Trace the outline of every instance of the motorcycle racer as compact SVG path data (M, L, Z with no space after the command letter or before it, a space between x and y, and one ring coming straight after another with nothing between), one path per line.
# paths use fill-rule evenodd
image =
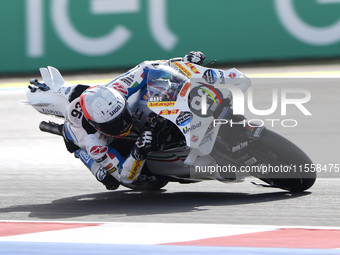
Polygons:
M171 182L192 183L213 179L224 182L242 182L249 174L265 182L267 186L295 192L301 192L311 187L316 179L316 171L310 171L310 166L314 164L309 157L293 143L276 133L237 114L242 112L240 107L244 102L244 95L252 81L234 67L226 70L209 67L214 61L201 65L188 62L196 58L201 60L200 54L191 53L184 58L171 59L167 61L146 61L105 85L91 87L87 85L73 85L66 82L58 70L50 65L39 70L44 83L32 78L26 94L28 101L23 101L42 114L67 119L63 124L43 121L38 125L41 131L64 137L67 149L80 159L108 189L116 189L121 185L133 190L157 190ZM266 171L273 166L284 166L283 171ZM298 172L294 165L302 166Z
M121 138L129 134L132 128L132 115L126 100L146 85L146 79L148 70L156 68L159 65L169 65L171 60L167 61L145 61L141 63L134 68L116 78L108 84L99 86L91 87L80 85L80 91L76 91L72 101L68 106L66 110L66 116L62 132L67 149L82 161L96 178L99 182L103 183L108 190L114 190L118 188L121 183L129 184L135 182L138 178L145 163L146 158L152 147L153 133L151 130L143 131L133 146L129 150L129 154L124 157L118 150L122 148L114 148L110 146L115 140L115 138ZM192 51L186 55L181 60L192 63L202 65L206 57L202 52L196 52Z

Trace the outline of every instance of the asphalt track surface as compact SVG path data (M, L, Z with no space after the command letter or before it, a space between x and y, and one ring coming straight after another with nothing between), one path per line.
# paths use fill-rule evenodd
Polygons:
M264 225L319 226L340 227L340 173L333 171L329 165L339 164L340 124L339 118L340 100L340 79L318 78L311 79L300 78L290 81L281 79L278 86L307 88L313 96L306 106L313 116L303 116L298 109L291 109L290 116L272 116L279 119L296 118L299 122L298 127L286 128L280 125L271 128L295 143L309 155L315 163L326 165L328 173L321 172L314 186L309 190L300 194L293 194L277 189L258 187L247 181L235 184L226 184L215 181L208 181L195 184L184 184L170 183L162 190L154 192L138 192L120 188L116 191L107 191L73 155L67 152L60 137L40 132L38 126L41 120L52 120L62 123L60 119L50 118L40 114L30 107L23 104L20 100L25 100L25 95L18 87L22 86L23 79L8 79L0 81L0 123L0 220L115 222L211 223ZM310 66L259 68L239 68L242 72L253 74L254 92L265 95L271 88L273 81L255 78L261 73L273 73L276 80L283 72L285 79L289 76L302 77L307 74L329 75L333 75L340 70L339 65L324 66L320 65ZM116 74L96 75L64 78L69 81L85 80L92 84L115 77ZM268 106L268 93L260 105ZM3 88L12 88L14 93Z

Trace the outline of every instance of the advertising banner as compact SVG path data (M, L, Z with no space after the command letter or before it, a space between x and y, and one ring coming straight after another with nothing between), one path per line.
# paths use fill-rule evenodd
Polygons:
M340 56L340 0L263 0L259 1L247 0L213 0L209 1L199 0L47 0L2 0L0 4L1 39L0 44L0 73L23 72L32 71L42 66L51 65L63 70L80 70L103 69L131 67L144 60L161 59L183 56L191 50L200 50L207 55L208 60L216 59L221 63L229 63L253 61L278 61L282 60L335 57Z

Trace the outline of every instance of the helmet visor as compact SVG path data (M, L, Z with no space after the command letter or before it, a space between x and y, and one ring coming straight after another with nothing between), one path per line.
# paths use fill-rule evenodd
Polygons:
M132 125L132 117L127 107L126 108L121 115L114 119L108 122L104 123L93 123L96 128L102 133L109 136L113 137L114 136L123 136L128 135L131 129Z

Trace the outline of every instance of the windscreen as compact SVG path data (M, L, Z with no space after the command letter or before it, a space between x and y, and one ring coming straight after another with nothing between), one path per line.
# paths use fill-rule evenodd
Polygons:
M147 84L150 97L149 98L149 104L160 102L175 102L177 99L179 93L184 85L188 82L188 78L176 72L176 71L169 67L164 66L157 69L150 70L148 74Z

